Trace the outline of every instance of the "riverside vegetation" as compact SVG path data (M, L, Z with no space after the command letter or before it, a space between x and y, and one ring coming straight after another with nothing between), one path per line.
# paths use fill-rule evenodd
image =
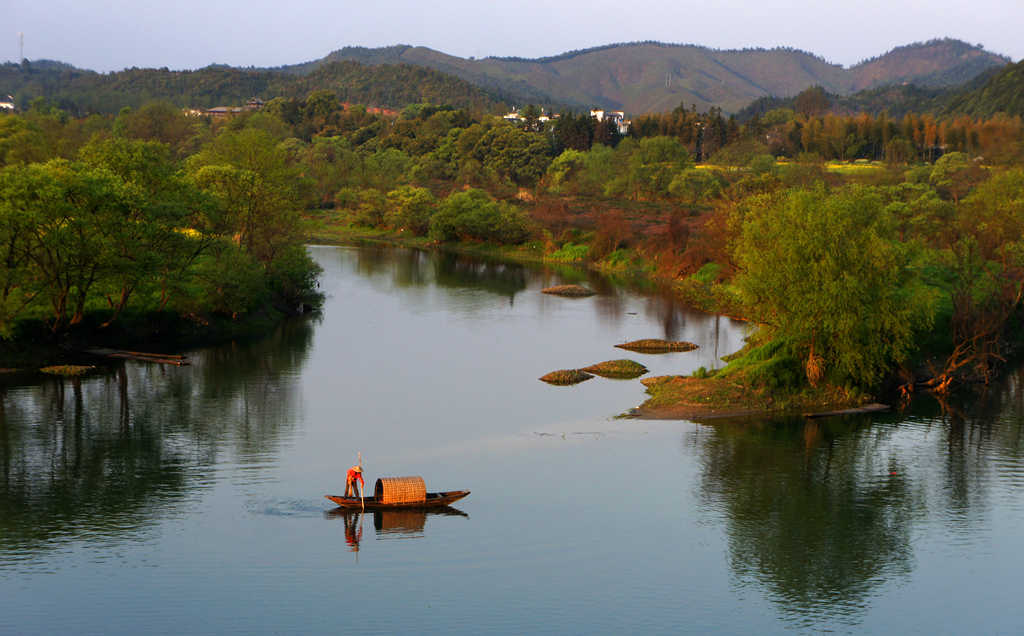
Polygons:
M568 112L546 123L537 108L524 109L518 125L486 113L415 103L393 117L343 105L326 90L305 97L272 99L263 111L220 121L190 118L167 104L151 104L110 117L71 118L39 101L25 114L0 117L0 189L7 263L2 309L4 332L15 339L33 324L58 332L89 320L100 330L134 312L173 310L177 316L239 317L269 306L296 307L314 296L315 272L299 247L302 241L391 240L419 246L450 245L518 258L589 266L671 280L681 295L698 307L745 318L757 326L746 349L718 372L700 372L690 385L704 387L694 404L720 401L772 410L815 404L849 404L898 387L906 394L921 386L944 392L960 381L986 381L1013 348L1024 280L1024 126L1019 117L965 118L908 115L902 119L817 112L813 90L794 109L774 109L742 124L714 109L704 114L688 108L636 118L626 138L610 122ZM100 259L51 261L44 249L67 231L69 247L106 246ZM668 400L658 389L687 383L649 381L654 402ZM75 278L55 278L58 271L73 271Z
M24 116L0 116L0 261L0 350L8 366L36 365L88 345L104 343L152 343L159 348L261 330L282 316L317 306L320 297L316 289L317 267L305 252L300 228L298 174L271 134L256 128L225 130L185 149L181 132L191 130L176 111L141 136L134 129L147 111L111 119L72 120L57 110L42 105Z

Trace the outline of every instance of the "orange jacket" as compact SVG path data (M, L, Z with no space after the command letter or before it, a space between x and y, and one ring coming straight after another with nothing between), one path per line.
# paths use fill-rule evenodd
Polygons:
M356 471L354 466L348 470L346 478L346 483L353 483L358 479L361 487L365 487L365 483L361 472Z

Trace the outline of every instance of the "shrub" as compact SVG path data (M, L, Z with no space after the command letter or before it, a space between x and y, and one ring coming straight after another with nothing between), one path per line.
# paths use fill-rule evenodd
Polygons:
M510 204L493 200L486 192L478 189L471 189L452 194L443 201L429 222L429 236L435 240L448 241L463 239L473 239L508 244L520 244L529 237L529 228L527 218L520 210Z
M577 244L570 242L566 242L560 249L549 255L548 259L563 262L577 262L586 259L589 250L589 246L585 244Z

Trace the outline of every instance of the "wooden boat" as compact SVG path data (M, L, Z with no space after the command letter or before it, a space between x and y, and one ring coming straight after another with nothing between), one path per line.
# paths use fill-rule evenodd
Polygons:
M366 510L378 510L408 508L412 509L423 508L445 507L456 501L469 495L471 491L443 491L445 492L426 493L426 500L415 502L396 502L386 503L381 501L375 496L364 497ZM348 497L332 495L325 495L325 497L342 508L356 510L362 509L363 505L359 497Z
M403 477L381 478L376 480L373 496L361 497L349 497L333 495L325 495L326 498L343 508L373 510L431 508L446 506L471 494L466 490L427 493L422 477L415 477Z

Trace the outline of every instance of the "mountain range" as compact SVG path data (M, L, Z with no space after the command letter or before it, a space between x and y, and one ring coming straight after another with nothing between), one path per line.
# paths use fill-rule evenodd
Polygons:
M623 110L631 115L672 110L681 105L703 111L716 107L733 114L760 98L766 102L793 96L810 86L819 86L835 96L864 95L879 108L908 96L934 109L936 96L946 95L951 87L973 81L979 88L989 76L1008 66L1010 59L965 42L946 38L903 46L845 69L810 53L790 48L718 50L696 45L641 42L609 45L542 58L460 58L428 48L401 45L381 48L348 47L303 64L261 69L212 66L193 71L134 68L106 75L47 60L0 65L0 95L11 94L22 107L36 97L46 97L72 113L109 112L155 100L165 100L186 108L243 103L248 97L303 97L313 90L328 89L344 101L396 108L418 101L445 102L457 107L491 110L532 103L554 108ZM1019 82L1010 79L998 91L1013 93ZM960 101L970 106L971 97Z
M787 48L718 50L696 45L649 42L614 44L539 59L501 58L464 59L427 48L400 45L382 48L346 47L312 62L275 69L286 73L303 74L331 61L354 61L369 65L404 64L427 67L459 77L484 89L496 89L525 103L616 109L630 113L663 112L683 104L703 111L715 106L730 114L762 96L789 97L814 84L840 96L885 85L910 83L924 87L956 86L987 70L1006 65L1012 60L961 41L947 38L902 46L846 69L805 51Z

